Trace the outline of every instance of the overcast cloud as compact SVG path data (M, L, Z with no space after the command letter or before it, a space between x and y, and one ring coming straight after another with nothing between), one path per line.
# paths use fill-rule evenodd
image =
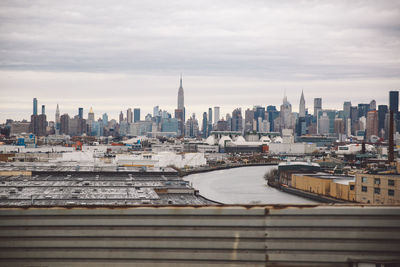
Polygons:
M280 105L285 89L293 108L297 111L301 90L305 93L307 107L311 110L313 97L322 97L325 108L340 108L344 101L350 100L354 104L375 100L380 104L387 104L388 90L400 90L400 1L100 1L0 1L0 122L7 118L28 119L32 112L31 103L33 97L37 97L40 105L45 103L49 119L54 119L55 106L59 102L62 113L76 114L79 106L85 107L85 114L92 105L97 117L106 112L115 119L120 110L136 107L143 109L142 114L150 112L155 104L173 113L175 107L180 73L184 74L185 104L189 113L196 112L198 117L211 106L221 106L223 115L236 107L246 108L255 105Z

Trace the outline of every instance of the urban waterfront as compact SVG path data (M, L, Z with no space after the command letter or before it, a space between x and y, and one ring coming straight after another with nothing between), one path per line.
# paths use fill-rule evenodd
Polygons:
M193 174L183 178L184 180L189 181L195 189L199 190L201 195L211 200L220 202L224 204L308 204L317 203L317 202L289 194L268 186L266 181L263 176L267 171L277 167L273 166L255 166L251 167L246 167L222 170L203 173Z

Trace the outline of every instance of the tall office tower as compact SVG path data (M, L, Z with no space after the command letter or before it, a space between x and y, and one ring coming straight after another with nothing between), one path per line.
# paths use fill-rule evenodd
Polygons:
M83 112L84 112L82 107L78 108L78 115L79 119L83 119Z
M207 124L208 126L207 117L207 112L204 112L203 114L202 129L202 136L203 138L207 138Z
M135 108L134 111L134 122L140 121L140 108Z
M314 98L314 116L317 117L318 117L319 110L320 112L322 109L322 98Z
M133 121L133 113L131 108L130 107L127 111L127 121L128 123L132 123Z
M191 137L197 137L199 132L198 122L196 118L194 112L193 114L187 121L185 127L185 135Z
M33 115L38 115L37 108L38 103L37 98L33 98Z
M105 127L108 126L108 114L106 113L105 112L102 116L102 120L103 124Z
M330 130L330 119L328 115L325 111L323 111L319 119L319 123L318 128L319 126L318 133L324 135L329 134Z
M292 129L292 127L293 123L291 119L292 115L292 107L290 103L287 99L287 95L283 98L283 102L281 106L280 107L281 127L281 129Z
M57 104L55 116L55 121L56 125L60 123L60 116L59 105ZM59 129L58 127L57 129Z
M95 119L95 117L94 119L95 115L91 106L89 113L88 114L88 121L89 123L94 121Z
M367 117L367 114L370 110L370 105L368 104L364 104L360 103L359 105L358 103L358 118L365 117Z
M177 107L177 109L179 109L183 111L183 118L185 122L185 114L184 97L184 92L182 84L182 76L181 74L180 81L180 86L178 90Z
M304 97L303 90L302 91L300 100L299 109L299 117L305 117L305 101Z
M260 106L256 106L252 109L254 109L254 119L256 123L256 131L260 131L260 122L264 121L265 119L265 108Z
M68 135L69 133L69 115L67 114L63 114L62 116L61 114L60 121L60 134L64 134Z
M388 106L386 105L379 105L378 108L378 133L380 137L383 137L385 135L381 134L382 129L383 131L385 127L385 121L386 115L388 112Z
M211 106L208 110L208 118L207 133L207 138L211 133L211 132L213 129L213 115Z
M369 105L369 107L370 105L369 110L376 110L376 101L374 100L372 100Z
M250 131L254 131L253 130L254 124L253 126L254 118L255 118L254 113L255 113L253 109L247 109L245 112L245 129L243 129L247 132Z
M357 130L359 130L359 126L358 121L359 121L358 116L358 110L357 106L353 106L351 107L350 116L351 120L351 124L352 130L351 128L351 133L355 135Z
M378 136L378 112L376 110L372 110L367 113L366 127L366 138L369 142L372 135Z
M334 123L334 133L339 136L340 134L344 134L345 132L345 122L343 118L335 118Z
M226 120L228 127L229 130L227 131L231 131L232 129L232 119L230 114L228 112L226 115Z
M39 115L33 115L32 113L31 117L29 129L30 132L36 135L38 135L39 130L38 129L39 125L38 121L39 119Z
M183 115L183 110L177 109L175 109L175 117L178 121L178 136L184 136L185 134L184 122Z
M351 110L351 103L350 101L346 101L345 103L344 101L343 107L344 117L345 119L350 118Z
M42 112L38 117L38 132L34 134L36 134L40 136L45 136L47 131L46 132L47 125L47 121L45 113L45 105L42 105Z
M348 121L348 120L351 116L351 102L349 101L345 101L343 105L343 116L344 120L345 132L347 135L351 134L351 120L349 124Z
M119 121L120 125L122 121L123 123L124 117L123 112L121 111L120 112L119 117Z
M276 106L270 105L271 106L267 106L268 120L270 123L270 131L274 131L275 127L275 120L279 117L280 113L279 112L276 108Z
M242 132L243 130L243 121L241 112L241 108L237 108L232 111L232 116L231 121L232 119L231 125L232 131L237 131Z
M389 110L394 112L395 116L393 117L396 117L396 115L399 111L399 91L390 91L389 94Z
M153 117L161 116L160 115L160 110L158 105L156 106L154 106L153 109Z
M215 108L214 106L214 124L218 124L217 123L220 119L220 107L216 106Z

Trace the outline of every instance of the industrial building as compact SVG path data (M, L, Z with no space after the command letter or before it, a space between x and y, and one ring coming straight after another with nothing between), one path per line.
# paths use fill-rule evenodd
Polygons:
M379 174L373 174L357 173L356 176L356 198L357 202L365 203L378 204L389 204L400 205L400 174L391 174L387 173Z
M328 174L324 173L308 174L299 174L297 173L292 175L291 182L291 187L308 192L347 201L354 202L356 201L355 188L354 177L349 176L333 175Z
M2 171L0 178L0 207L21 206L44 206L48 207L55 206L112 206L147 205L211 205L216 203L199 196L197 191L191 187L188 183L178 176L176 172L157 173L153 172L89 172L57 171L15 172L8 172Z

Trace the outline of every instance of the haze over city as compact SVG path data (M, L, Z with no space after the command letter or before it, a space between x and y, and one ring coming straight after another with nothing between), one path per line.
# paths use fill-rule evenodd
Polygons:
M172 113L176 106L176 96L179 83L179 74L183 73L186 114L196 113L198 119L209 107L220 106L222 116L237 107L247 108L256 105L280 105L285 92L293 107L293 111L297 111L301 90L304 90L306 105L311 111L313 98L323 97L323 107L340 109L345 101L356 103L368 103L374 98L378 104L388 104L388 91L400 89L400 56L399 30L400 4L396 1L346 1L324 2L306 1L293 3L289 1L272 2L256 1L249 3L234 1L203 2L161 1L148 3L91 1L83 3L73 1L61 2L0 2L0 123L9 118L17 120L28 119L32 112L32 98L37 97L46 107L46 113L53 117L58 102L62 113L76 114L78 107L84 107L85 114L92 105L97 118L107 112L110 118L118 118L119 111L139 107L144 115L151 112L155 105Z

